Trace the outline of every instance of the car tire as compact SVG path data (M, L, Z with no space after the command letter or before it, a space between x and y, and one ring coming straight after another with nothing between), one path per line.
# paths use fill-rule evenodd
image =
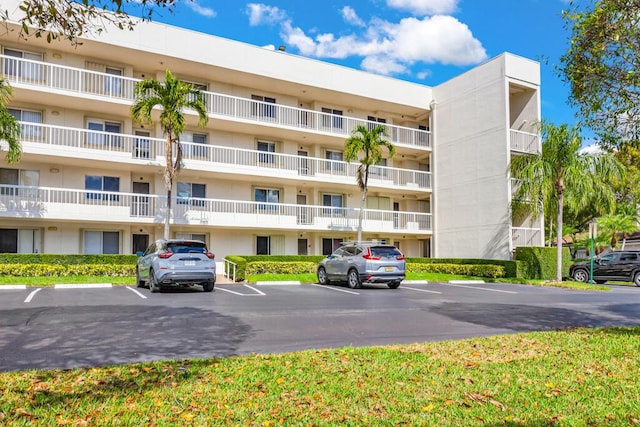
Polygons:
M352 289L356 289L361 287L361 282L360 277L356 269L350 269L347 275L347 285Z
M152 269L149 272L149 288L151 292L152 293L156 293L160 292L160 287L156 281L155 275Z
M144 281L140 279L139 271L136 267L136 287L140 288L145 287L145 283Z
M635 271L633 278L633 282L636 286L640 287L640 271L636 272Z
M595 280L595 283L598 284L605 284L606 282L606 280Z
M324 267L319 267L317 273L318 282L319 284L324 286L329 284L328 275L327 277L326 271Z
M576 269L573 273L573 279L580 282L585 282L585 283L589 281L589 272L585 269L579 268L581 269Z
M388 283L387 286L392 289L397 289L400 285L401 282L399 281L395 281Z
M203 290L205 292L212 292L214 288L215 284L216 283L212 280L209 281L202 284Z

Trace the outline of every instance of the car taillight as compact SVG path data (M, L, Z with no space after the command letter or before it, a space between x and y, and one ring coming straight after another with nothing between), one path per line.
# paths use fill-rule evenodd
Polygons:
M158 254L158 257L164 259L170 258L173 254L172 252L163 252Z
M382 258L374 256L373 256L371 252L370 248L367 248L367 253L364 255L363 256L364 259L371 260L379 260Z
M214 254L210 252L206 252L205 255L210 259L215 259L215 254Z
M405 260L405 256L403 255L399 255L401 256L397 256L396 259L399 260Z

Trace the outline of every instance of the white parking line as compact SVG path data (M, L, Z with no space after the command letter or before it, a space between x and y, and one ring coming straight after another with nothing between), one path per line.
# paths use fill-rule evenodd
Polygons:
M24 301L24 303L28 303L31 302L31 301L37 292L41 290L41 288L34 290L31 292L30 293Z
M240 293L238 292L223 288L219 286L216 286L216 290L218 290L230 293L241 296L246 296L247 294Z
M416 291L429 293L442 294L442 292L430 290L414 288L405 286L400 286L399 289L403 289L412 290Z
M23 285L0 285L0 290L24 290L26 289L26 285L22 284Z
M147 299L148 298L137 290L128 286L126 286L126 290L127 289L133 292L143 299Z
M357 295L359 295L359 293L357 292L347 290L329 286L316 284L309 284L312 286L321 287L325 289L342 292Z
M267 295L266 294L255 288L251 286L247 285L242 285L244 286L250 289L251 289L257 293L263 296Z
M458 287L472 289L489 291L496 292L514 294L518 294L518 292L501 290L488 288L484 288L475 286L467 286L448 283L439 283L444 286Z
M262 286L267 285L271 286L286 285L301 285L301 281L259 281L255 283L257 284L256 285Z

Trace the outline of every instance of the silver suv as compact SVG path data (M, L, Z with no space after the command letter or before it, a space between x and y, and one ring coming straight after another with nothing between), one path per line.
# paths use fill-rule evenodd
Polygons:
M317 269L318 284L326 285L333 281L346 281L350 288L360 288L363 283L386 283L388 287L393 289L397 288L405 277L406 266L404 254L393 245L371 242L350 242L343 245L321 261Z
M194 240L172 239L174 240L158 240L150 245L144 253L138 259L136 267L136 283L138 287L148 286L152 293L158 292L164 287L182 287L196 285L201 285L205 292L210 292L214 289L216 273L215 255L208 250L205 242Z

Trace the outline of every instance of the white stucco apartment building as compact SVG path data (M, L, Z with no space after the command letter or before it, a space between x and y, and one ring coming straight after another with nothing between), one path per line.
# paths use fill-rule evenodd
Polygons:
M142 23L131 31L110 30L75 46L67 42L18 37L17 25L0 34L1 73L15 90L9 109L22 123L23 159L16 165L0 161L0 252L79 253L135 253L163 234L166 194L163 180L164 140L160 126L145 126L130 119L134 83L145 78L163 79L167 68L180 79L197 84L205 94L209 118L207 128L197 128L195 113L187 111L188 129L181 137L186 157L174 191L171 236L204 239L220 259L229 254L326 254L342 241L356 239L360 193L355 177L356 165L341 160L345 140L358 123L370 126L383 122L398 154L372 171L362 238L396 243L408 256L509 259L514 247L542 245L542 220L512 218L510 207L512 184L507 167L514 156L541 149L534 125L540 118L540 74L538 62L505 53L434 88L157 23Z

